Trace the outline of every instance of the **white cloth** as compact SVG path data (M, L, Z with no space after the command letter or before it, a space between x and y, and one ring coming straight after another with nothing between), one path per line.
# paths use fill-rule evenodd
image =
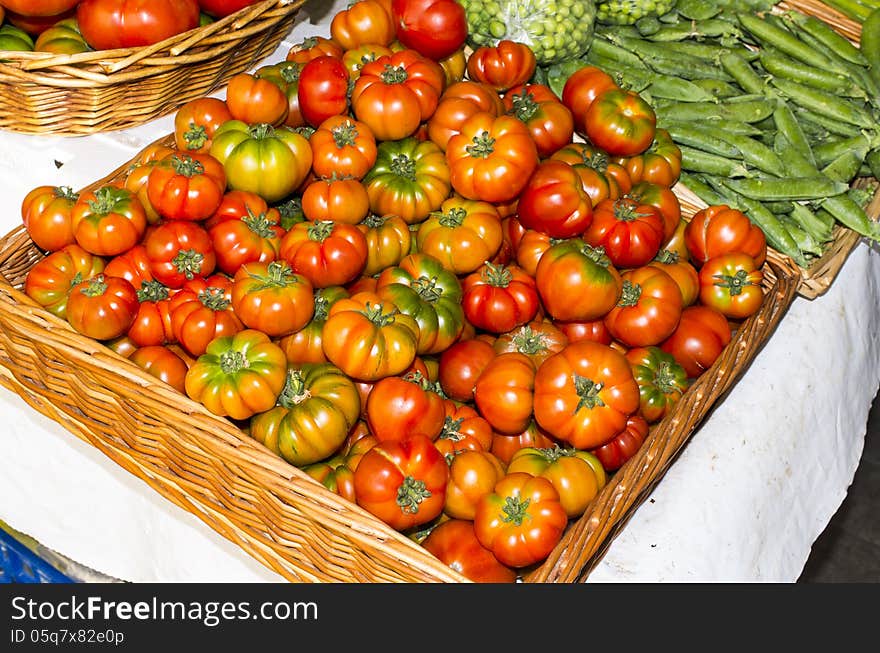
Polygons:
M800 574L811 547L845 497L862 453L868 411L880 381L880 255L863 243L856 248L827 294L812 301L797 298L777 329L732 390L707 417L650 496L633 515L589 577L589 582L794 582ZM16 394L0 387L3 453L0 457L0 519L77 562L114 577L135 582L231 582L284 580L192 515L176 506L97 451L25 404ZM171 115L131 130L77 138L0 134L0 194L7 207L0 218L0 232L6 233L20 223L19 203L36 184L66 185L78 189L111 172L149 142L172 131ZM327 35L330 17L342 0L330 5L314 0L303 8L303 17L268 62L282 60L290 46L313 34Z

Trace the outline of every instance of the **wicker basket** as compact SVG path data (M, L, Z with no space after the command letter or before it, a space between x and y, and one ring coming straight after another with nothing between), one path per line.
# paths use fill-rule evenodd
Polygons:
M97 342L77 333L66 323L36 305L21 291L28 269L43 256L20 226L0 240L0 383L23 397L26 402L99 450L181 508L193 514L285 579L300 582L467 582L466 578L437 560L422 547L353 504L330 491L249 437L227 419L219 418ZM612 478L543 564L524 575L525 582L579 582L585 579L628 516L644 500L713 405L729 390L772 332L796 294L801 277L794 262L771 251L765 266L766 294L760 310L741 325L716 363L702 375L663 421L653 427L642 447ZM127 163L90 188L123 177Z
M81 135L136 126L169 113L191 99L211 94L235 74L248 70L273 53L292 28L304 0L265 0L209 24L172 37L151 46L63 55L41 52L5 52L0 63L0 129L32 134Z

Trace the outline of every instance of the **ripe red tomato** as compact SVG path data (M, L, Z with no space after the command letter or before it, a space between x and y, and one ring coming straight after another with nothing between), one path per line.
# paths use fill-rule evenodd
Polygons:
M586 65L570 75L564 85L561 100L572 112L575 130L580 134L584 134L586 113L588 108L599 94L605 90L618 87L611 75L599 68L591 65Z
M421 545L445 564L461 574L473 582L482 583L510 583L515 582L517 575L516 571L500 563L491 551L483 546L476 537L472 522L468 520L451 519L437 525L422 542Z
M98 274L71 287L67 303L67 320L74 329L83 335L99 340L109 340L125 334L137 314L139 304L135 288L125 279Z
M582 234L590 225L593 220L593 204L573 166L561 161L550 159L542 162L533 173L519 196L518 207L518 218L521 225L527 229L534 229L555 238L569 238Z
M629 417L623 430L603 445L591 451L600 461L606 471L612 472L618 469L637 452L649 434L649 424L642 416L635 414Z
M506 352L495 356L484 368L476 382L474 390L474 401L481 415L491 424L495 431L507 434L516 434L525 430L532 418L533 398L536 368L531 358L519 352Z
M475 271L466 276L462 284L463 290L462 305L466 319L477 328L496 334L504 333L529 322L536 316L540 303L535 280L517 265L497 265L487 262Z
M227 183L226 173L222 163L210 154L206 153L190 152L192 153L174 153L159 160L149 174L147 181L147 196L151 205L160 215L168 220L204 220L211 216L219 206L223 198Z
M25 281L25 293L38 304L56 316L66 319L66 310L69 292L71 287L102 272L105 268L104 259L87 251L75 243L66 246L38 261L28 271Z
M298 91L299 106L303 117L308 124L316 128L325 120L335 115L347 114L348 108L349 73L340 56L320 55L308 61L300 72Z
M227 83L226 103L233 118L249 124L265 123L277 126L285 122L289 111L289 101L283 89L275 82L247 72L242 72L233 76Z
M182 393L185 393L185 379L188 368L187 364L181 357L165 346L161 345L149 345L137 348L128 358L151 375Z
M464 45L467 34L467 22L464 7L455 0L392 0L391 4L393 17L397 32L397 38L405 47L413 49L433 60L438 61L452 54Z
M233 309L246 327L262 331L272 337L280 337L302 329L313 318L314 300L312 284L304 277L294 272L285 261L260 262L254 261L243 264L236 272L233 278L231 299Z
M677 361L686 371L691 379L699 376L714 363L724 348L731 341L731 329L727 319L719 310L698 303L684 308L677 328L660 346L665 351L672 354Z
M198 0L201 11L215 18L221 18L254 4L256 4L261 0Z
M441 514L445 500L445 492L449 474L448 465L444 457L429 438L422 436L412 436L401 441L381 442L372 447L362 458L354 474L355 495L358 504L396 530L401 531L429 522Z
M46 185L40 185L28 192L21 204L21 216L28 234L37 246L47 251L57 251L65 246L76 242L71 221L71 211L79 195L69 187Z
M729 319L742 320L757 312L763 301L763 273L750 255L735 252L731 252L710 258L702 266L699 273L700 287L700 300L702 304L716 308Z
M106 185L91 191L81 193L71 209L71 225L77 244L92 253L101 256L113 256L124 252L138 243L145 232L147 223L146 214L142 204L130 190L110 185Z
M174 117L174 124L175 144L178 150L185 152L207 152L211 146L214 134L222 123L233 118L226 101L213 97L200 97L187 102L178 109Z
M151 45L175 35L199 27L200 11L198 0L82 0L77 6L76 18L84 39L96 50L137 47Z
M633 156L646 150L653 142L656 129L656 115L651 105L632 89L612 88L604 91L597 96L590 105L585 114L585 134L590 141L613 156Z
M73 8L78 4L80 0L3 0L0 5L10 11L25 16L34 17L55 16Z
M498 91L503 92L516 86L526 83L534 74L536 67L536 57L530 47L522 43L506 39L500 41L494 46L481 46L475 49L467 61L467 71L470 79L487 84Z
M368 395L365 408L366 420L370 430L379 442L398 441L414 435L421 435L435 441L443 427L445 416L444 398L437 392L436 386L418 371L400 376L390 376L377 381Z
M476 381L485 367L496 355L492 345L485 340L471 338L458 341L441 353L439 365L439 381L443 390L448 397L455 400L465 402L473 401L473 394Z
M675 280L668 273L657 267L648 265L628 270L622 274L623 282L621 296L617 304L604 318L605 323L612 336L627 347L643 347L658 344L670 336L677 326L681 315L683 305L681 292Z
M739 210L723 205L712 205L696 212L684 228L684 242L693 263L697 268L713 257L730 252L738 252L751 255L758 267L762 266L766 258L766 239L763 231Z
M594 209L592 221L584 233L582 238L593 247L602 247L613 265L619 268L633 268L645 265L656 256L664 239L664 222L659 210L655 206L642 203L628 196L613 200L609 198L601 201Z
M357 0L335 14L331 20L330 27L330 34L333 40L347 50L370 44L385 46L389 45L395 38L395 24L391 16L382 4L376 0Z
M144 244L153 277L170 288L181 288L186 281L201 276L207 276L214 272L216 265L216 256L210 236L201 223L184 220L170 220L155 227L145 239Z

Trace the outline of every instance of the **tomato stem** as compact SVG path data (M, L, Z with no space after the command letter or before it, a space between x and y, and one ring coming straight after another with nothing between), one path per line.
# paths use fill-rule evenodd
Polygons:
M192 150L198 150L205 146L208 140L208 136L207 131L204 126L196 124L193 120L189 124L187 129L183 135L183 138L187 149Z
M141 286L137 291L137 297L139 302L158 302L169 298L169 289L159 281L153 280L141 281Z
M274 136L274 127L268 123L258 123L251 125L248 129L248 136L253 139L260 140Z
M187 280L193 279L196 275L201 273L202 265L204 261L204 255L193 248L189 250L180 250L171 261L178 272L184 275Z
M514 496L507 496L502 509L503 515L500 519L506 523L512 523L519 527L528 514L527 510L530 504L530 499L524 499Z
M746 286L753 285L748 279L748 272L745 270L738 270L735 275L716 274L712 276L719 281L714 281L714 285L718 287L727 288L731 296L736 296L741 294Z
M427 489L424 481L416 479L411 476L406 476L398 489L396 502L402 512L407 513L416 514L422 501L432 496L431 492Z
M70 186L59 186L54 188L54 196L59 199L63 199L68 200L74 202L79 198L79 194L74 191Z
M420 276L412 282L412 287L425 302L433 303L439 300L443 295L442 289L437 286L437 277L430 277Z
M108 286L106 282L103 274L100 274L88 280L86 285L80 290L81 293L89 297L95 297L103 295L106 291Z
M534 95L524 88L520 93L512 95L512 108L511 113L517 118L523 122L527 122L533 118L539 107L535 100Z
M481 277L487 285L500 288L507 288L512 280L512 274L508 268L502 264L493 264L492 262L486 261L483 269L481 273Z
M437 439L445 439L454 442L458 442L464 439L464 434L460 430L464 420L464 418L453 419L453 418L447 415L440 433Z
M334 222L330 220L315 220L313 224L307 229L308 236L311 241L322 242L331 235L334 228Z
M454 207L445 213L441 213L438 219L439 222L443 227L454 228L460 227L467 216L467 212L465 209L458 207Z
M252 232L262 238L271 238L276 235L273 229L278 223L274 221L270 221L267 214L264 211L257 215L254 214L250 206L246 206L247 215L242 217L241 220Z
M606 406L599 394L605 385L598 383L588 378L575 374L574 377L575 390L579 397L579 402L574 412L576 413L585 407L591 410L595 408Z
M299 279L292 269L286 261L272 261L267 266L265 275L249 274L250 277L261 282L254 290L262 290L270 288L288 287L298 283Z
M362 222L365 226L371 229L379 228L384 225L387 221L389 216L381 216L377 214L371 213L364 218Z
M579 249L582 254L593 262L603 267L608 268L611 264L610 258L606 254L603 246L594 247L583 241L583 245L579 243Z
M299 81L300 75L304 64L299 62L284 62L279 68L279 74L284 81L289 84L295 83Z
M618 306L625 307L635 306L639 301L642 293L642 289L641 285L632 283L630 280L626 279L622 283L622 287L621 296L618 303Z
M483 131L480 135L472 137L473 144L465 147L466 152L471 156L477 158L488 158L494 151L495 138L491 137L488 131Z
M346 121L346 122L335 127L331 131L336 147L341 149L341 148L354 145L359 134L355 125L350 121Z
M284 230L288 230L296 224L306 221L302 209L301 198L295 197L277 206L281 218L280 225Z
M325 288L320 288L315 291L314 296L314 308L313 321L320 322L326 321L331 303L329 299L325 295Z
M392 173L412 181L416 181L416 166L414 161L406 154L398 154L392 156L390 167Z
M128 196L129 192L125 189L106 186L96 190L94 193L95 199L88 201L88 205L91 212L98 215L106 215L112 212L117 204L122 200Z
M665 249L660 249L654 259L656 261L663 264L674 264L679 262L680 258L679 253L671 250Z
M619 220L626 222L631 222L642 217L649 215L648 213L639 212L637 203L630 197L625 197L615 200L613 210L614 217Z
M214 311L219 311L226 310L229 306L231 301L225 297L225 293L222 288L214 287L209 287L204 290L199 292L198 297L199 301L207 308Z
M397 84L405 82L408 78L408 74L406 70L403 66L393 66L385 63L384 70L380 75L380 77L385 84Z
M377 304L373 305L367 304L364 309L363 314L374 324L379 327L383 327L393 323L395 320L395 315L399 312L396 308L392 311L388 313L383 313L384 306L381 304Z
M669 394L675 391L679 387L676 383L676 377L672 365L667 361L661 361L656 368L652 381L653 385L664 394Z
M172 167L175 173L186 177L191 178L205 173L205 169L203 164L188 154L181 156L174 154L171 159Z
M276 402L276 405L289 409L311 397L310 391L306 388L303 374L301 370L289 368L284 386Z
M528 355L535 355L548 349L545 343L546 339L544 335L535 331L528 325L524 325L512 336L511 341L514 346L516 351Z
M226 351L221 354L219 360L219 365L224 374L232 374L249 367L249 363L243 352L235 350L237 351Z

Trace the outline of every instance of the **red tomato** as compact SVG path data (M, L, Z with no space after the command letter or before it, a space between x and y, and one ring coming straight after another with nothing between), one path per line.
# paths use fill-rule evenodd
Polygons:
M463 290L462 305L466 319L477 328L493 333L505 333L531 321L537 313L540 304L535 280L517 265L497 265L487 262L475 271L466 276L462 284Z
M683 307L681 291L673 278L658 267L648 265L628 270L622 274L623 283L621 295L617 305L603 318L611 335L621 343L628 347L642 347L657 345L671 335L678 325Z
M612 472L618 469L637 452L649 434L649 423L639 415L635 414L628 417L625 428L603 445L590 451L600 460L606 471Z
M632 89L612 88L604 91L597 96L590 105L585 114L585 136L595 145L601 148L613 156L632 156L643 152L653 143L656 127L656 115L651 105Z
M170 315L171 305L169 289L156 281L142 281L136 288L139 308L134 320L126 333L135 345L140 347L164 344L174 342L174 338Z
M718 310L704 305L696 304L683 309L678 328L660 346L665 351L672 354L677 361L686 371L690 378L696 378L713 364L731 339L731 331L727 318Z
M234 274L231 292L232 308L246 327L259 330L272 337L280 337L302 329L313 318L314 300L312 284L304 277L295 273L285 261L258 262L254 261L243 264Z
M536 230L555 238L570 238L581 234L592 224L594 211L591 199L582 186L580 178L574 168L567 163L550 159L539 164L519 196L518 207L518 219L523 228Z
M586 113L592 103L601 92L618 86L610 74L597 67L590 65L586 65L571 74L566 81L563 88L561 100L572 112L575 130L580 134L584 134Z
M178 355L163 345L151 345L139 347L127 358L151 375L180 392L185 394L185 379L188 367L185 361Z
M464 402L473 401L473 395L476 381L486 366L496 355L494 348L484 340L471 338L458 341L441 353L439 365L439 382L445 394L452 399Z
M105 268L104 259L88 252L77 244L70 244L38 261L28 270L24 288L25 294L38 304L56 316L66 318L67 303L70 288L84 280L100 274Z
M443 426L438 437L434 440L435 444L448 460L460 453L466 451L489 451L492 443L493 433L491 425L469 404L463 403L447 398L444 399L445 415Z
M405 47L410 48L431 59L438 61L454 53L464 45L467 34L467 23L464 7L454 0L392 0L391 5L394 22L396 26L397 38Z
M613 339L606 326L603 318L595 320L574 322L556 321L554 323L559 330L568 337L569 342L575 342L581 340L592 340L607 345L611 344Z
M450 476L446 488L446 500L443 513L452 518L473 520L478 502L483 495L491 493L496 484L506 474L506 466L496 455L484 450L459 451L449 458Z
M147 256L150 261L150 269L154 278L170 288L181 288L187 280L209 275L216 269L216 258L210 236L200 223L182 220L162 222L152 230L144 241Z
M211 284L205 280L181 290L172 297L171 308L171 319L172 329L175 339L186 352L197 357L205 352L209 343L217 337L234 335L245 328L231 306L231 283L226 287Z
M70 187L41 185L34 188L27 193L21 204L21 217L28 234L37 246L44 250L55 251L76 242L72 226L71 211L79 196Z
M348 50L368 44L388 45L395 39L395 25L391 15L387 12L380 2L373 0L357 0L335 14L330 23L330 32L332 39L341 45L343 49Z
M445 416L444 400L432 383L419 372L387 377L379 380L373 385L366 402L366 420L370 430L379 442L398 441L414 435L420 435L435 441L443 427Z
M163 217L168 220L188 220L197 221L204 220L211 216L219 206L226 189L226 174L222 163L210 154L193 152L188 154L174 153L158 161L149 174L147 182L147 196L152 207Z
M766 239L763 231L739 210L731 208L726 205L712 205L696 212L684 228L684 241L691 259L698 268L711 258L731 252L740 252L752 256L757 266L762 266L766 258Z
M96 50L137 47L155 44L170 37L198 27L200 10L198 0L81 0L77 6L76 18L84 39Z
M217 269L232 276L243 264L253 262L270 262L277 259L282 238L286 232L279 224L281 217L277 208L269 207L265 200L257 194L249 191L233 190L226 192L217 210L204 224L209 233L217 261Z
M592 221L582 236L585 241L595 247L602 247L613 265L619 268L633 268L645 265L656 256L664 239L664 221L658 209L651 205L641 203L630 197L626 196L614 200L607 199L600 202L594 209Z
M223 122L233 118L226 101L213 97L201 97L189 101L179 107L175 114L174 123L175 146L182 152L208 152L213 141L213 135Z
M308 124L316 128L325 120L333 116L348 113L348 97L349 73L341 59L341 51L340 57L321 55L307 62L300 72L298 91L299 106L303 117Z
M414 436L401 441L381 442L370 449L360 461L354 474L355 495L358 504L396 530L401 531L429 522L441 514L445 500L445 491L449 475L449 469L445 459L430 439L424 436Z
M552 448L559 442L553 438L532 419L524 430L518 433L510 435L494 432L490 451L500 458L505 464L509 463L515 452L525 447L546 448Z
M272 125L281 125L286 120L289 110L289 100L280 86L272 81L247 72L242 72L233 76L227 83L226 102L233 119L240 120L248 124L266 123Z
M448 566L473 582L480 583L510 583L515 582L517 575L516 571L500 563L491 551L483 546L475 535L473 524L470 520L452 519L438 524L421 543L424 548Z
M525 430L532 418L533 396L535 385L535 366L531 358L519 352L507 352L495 356L484 368L477 380L474 389L474 401L480 413L492 426L496 431L507 434L516 434Z
M354 225L329 221L303 222L293 226L282 239L279 256L288 262L296 273L303 275L316 288L345 284L357 278L365 268L367 259L367 243L363 232Z
M542 320L534 320L520 327L501 334L495 340L493 347L498 354L510 351L517 351L530 357L535 364L536 368L545 360L565 347L569 341L565 333L551 322Z
M125 334L136 316L139 304L135 288L125 279L98 274L71 287L67 303L67 320L74 329L83 335L99 340L109 340Z
M92 253L102 256L114 256L123 252L136 245L145 232L147 223L146 214L142 204L130 190L110 185L106 185L94 190L81 193L71 209L71 225L77 244Z
M525 83L531 78L535 71L537 61L534 53L526 44L505 39L500 41L494 46L481 46L475 49L468 59L467 70L470 79L484 83L501 92Z
M55 16L73 8L81 1L79 0L3 0L0 5L10 11L25 16L34 17Z
M574 122L571 112L548 87L540 84L525 84L511 89L505 94L504 103L510 113L526 124L536 144L539 156L544 159L570 142L574 133ZM540 94L540 89L546 89L544 94Z
M713 307L732 320L742 320L757 312L763 301L763 273L750 255L734 252L713 256L703 264L699 271L700 289L700 303Z

